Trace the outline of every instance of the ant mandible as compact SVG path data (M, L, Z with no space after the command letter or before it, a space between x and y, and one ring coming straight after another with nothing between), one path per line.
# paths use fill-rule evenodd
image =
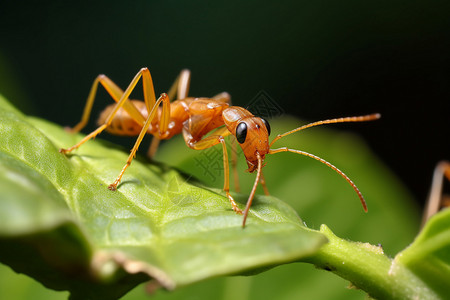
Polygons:
M258 183L262 185L266 194L268 194L262 174L263 163L266 154L274 154L284 152L291 152L310 157L328 166L342 176L352 187L358 195L365 211L367 211L366 203L361 193L351 179L336 167L318 156L302 151L285 147L276 149L269 149L275 142L286 136L310 127L326 124L337 123L370 121L380 118L379 114L332 119L311 123L278 135L269 143L270 125L264 118L256 117L244 108L230 105L230 96L225 91L211 98L195 98L187 96L190 82L190 70L182 70L167 94L163 93L156 99L150 71L146 68L142 68L133 79L125 91L121 90L114 82L104 75L99 75L95 80L91 88L81 120L71 131L78 132L85 126L89 118L98 85L101 84L116 102L105 109L98 120L99 127L85 137L78 144L66 149L60 149L61 153L67 154L105 130L118 135L138 136L125 165L113 183L108 186L109 190L116 190L126 170L131 163L145 134L149 133L154 136L149 152L150 155L154 154L160 139L169 139L176 134L182 133L187 146L196 150L204 150L220 143L223 150L224 180L224 190L235 212L243 215L242 227L245 227L246 221ZM229 166L227 149L224 138L233 134L242 149L248 165L248 172L257 172L255 180L244 211L239 208L229 192ZM144 102L136 100L128 100L130 95L142 77ZM170 102L176 95L178 100ZM211 134L206 137L204 136L214 130Z

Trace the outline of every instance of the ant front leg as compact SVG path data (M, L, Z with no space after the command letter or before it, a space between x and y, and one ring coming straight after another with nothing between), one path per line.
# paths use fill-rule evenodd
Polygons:
M187 145L191 148L197 150L203 150L211 147L216 145L220 143L222 145L223 153L224 177L224 185L223 189L232 206L232 208L236 213L241 214L243 213L241 209L239 209L236 203L233 198L229 192L229 170L228 155L225 141L224 136L227 134L221 135L212 135L198 141L196 141L193 137L187 130L183 130L183 135Z
M237 141L235 137L231 135L230 136L232 156L231 154L232 158L231 158L233 174L234 184L235 191L238 193L240 193L239 174L238 175L237 164L237 159L238 157L237 152L238 150L237 145Z
M270 194L267 187L265 178L263 174L263 172L261 169L261 176L260 181L262 188L263 186L263 190L265 194L265 195L269 196Z
M446 161L439 162L434 171L431 188L429 196L423 216L422 223L422 228L430 217L437 213L441 208L450 206L450 200L442 195L443 185L443 178L446 177L450 182L450 162Z
M184 124L183 133L183 137L188 147L197 150L203 150L214 146L220 143L222 146L223 154L224 176L224 186L223 188L231 204L234 211L239 214L242 214L242 210L238 208L238 206L229 192L229 169L228 154L226 144L224 138L225 137L231 134L226 127L219 127L224 125L222 114L225 109L229 107L229 95L226 93L222 93L212 99L203 99L195 101L190 105L189 110L190 115L188 120ZM214 131L207 138L202 138L211 131Z

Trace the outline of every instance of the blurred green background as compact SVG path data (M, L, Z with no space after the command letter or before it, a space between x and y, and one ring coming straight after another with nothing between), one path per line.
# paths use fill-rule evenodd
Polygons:
M191 96L211 96L222 91L229 91L234 104L246 107L262 90L284 111L310 121L332 117L380 112L383 120L372 123L334 126L361 134L373 150L406 184L421 204L426 197L436 161L449 157L448 145L450 105L450 1L427 1L232 1L222 2L188 1L93 1L84 3L49 1L3 1L0 5L0 92L24 111L63 125L74 125L80 118L85 100L93 80L100 73L106 74L124 89L141 67L147 66L152 73L157 93L166 91L182 67L192 69ZM100 89L94 116L112 100ZM105 137L131 147L133 139ZM215 284L225 289L222 280ZM85 132L95 127L93 121ZM236 283L229 279L230 286ZM10 285L1 288L14 288Z

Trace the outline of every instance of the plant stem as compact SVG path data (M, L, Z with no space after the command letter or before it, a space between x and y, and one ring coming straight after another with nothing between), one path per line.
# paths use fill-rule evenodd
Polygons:
M412 272L402 264L386 256L383 252L381 246L375 246L368 243L351 242L342 239L333 234L326 225L321 225L320 231L330 240L317 253L302 261L312 263L318 267L330 271L351 282L353 286L363 290L370 296L376 299L440 299L440 297Z

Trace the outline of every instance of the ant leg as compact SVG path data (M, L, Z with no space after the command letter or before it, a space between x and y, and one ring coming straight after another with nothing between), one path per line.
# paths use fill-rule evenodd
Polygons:
M422 223L422 228L429 218L436 213L443 207L450 206L442 195L443 179L444 175L450 181L450 162L446 161L439 162L434 171L431 188L429 196L423 216Z
M187 97L190 85L190 78L191 74L189 69L183 69L178 76L170 88L167 94L169 99L174 99L178 100L179 99L183 99ZM161 122L160 133L161 137L167 130L170 117L170 111L167 107L163 112L164 115ZM155 155L159 145L160 141L158 137L154 136L147 152L147 157L151 158ZM175 93L178 96L175 98Z
M237 145L237 141L235 137L234 136L230 136L231 145L232 151L232 155L231 159L233 174L234 183L235 191L239 193L240 191L239 177L237 169L237 152L238 150Z
M268 190L267 187L265 178L263 174L263 172L261 169L261 175L260 182L263 188L265 195L270 195Z
M212 99L220 101L226 103L231 104L231 98L230 94L226 92L222 92L212 97Z
M175 81L170 88L167 94L168 94L169 99L179 100L187 98L189 90L190 85L190 81L191 75L190 70L186 69L183 69L178 76ZM176 94L176 99L175 97Z
M137 83L142 76L143 78L143 85L145 102L148 108L151 103L153 104L148 111L154 108L155 104L155 97L150 73L147 68L143 68L137 73L125 91L121 96L119 101L116 104L114 108L106 119L103 125L102 125L85 137L78 143L70 148L64 149L60 149L60 152L66 154L78 148L83 144L90 139L95 137L108 127L117 113L120 108L125 107L129 108L130 107L136 108L129 102L128 98L131 93L134 89ZM139 112L136 116L130 114L133 118L139 116L143 118ZM107 85L109 89L115 85ZM110 90L113 91L114 87ZM92 95L96 95L93 92Z
M147 152L147 157L149 158L153 158L153 157L156 153L157 150L160 143L160 139L158 137L154 136L153 137L151 143Z
M89 119L92 109L98 87L100 83L110 95L116 102L119 102L124 92L110 79L105 75L102 74L97 76L92 85L83 111L82 117L79 123L74 126L73 128L69 128L69 131L75 133L81 131L86 125ZM132 103L127 99L123 106L124 109L137 121L143 123L145 122L145 119Z
M226 195L230 202L234 211L239 214L242 214L242 210L238 208L238 207L232 196L230 195L229 190L229 170L228 155L225 141L223 135L215 135L209 136L205 138L195 142L195 140L189 132L183 130L183 135L187 145L191 148L197 150L203 150L211 147L220 143L221 143L223 151L224 176L224 185L223 190L225 191Z
M215 103L204 100L200 100L192 102L196 104L190 106L190 116L183 129L183 137L188 147L197 150L204 150L220 143L221 143L223 151L224 177L224 189L234 211L240 214L243 212L238 207L232 196L229 194L229 168L228 155L226 145L224 138L225 137L231 134L226 127L219 127L224 124L222 116L222 111L229 106L228 103L222 102ZM212 134L205 138L202 137L212 130Z
M137 139L133 147L125 165L119 174L114 182L110 184L108 188L113 191L117 189L117 187L121 180L126 170L130 165L133 159L136 155L137 150L145 135L150 125L158 110L159 105L163 102L163 111L164 107L168 107L164 104L169 103L170 108L170 103L167 94L163 93L156 102L149 114Z

